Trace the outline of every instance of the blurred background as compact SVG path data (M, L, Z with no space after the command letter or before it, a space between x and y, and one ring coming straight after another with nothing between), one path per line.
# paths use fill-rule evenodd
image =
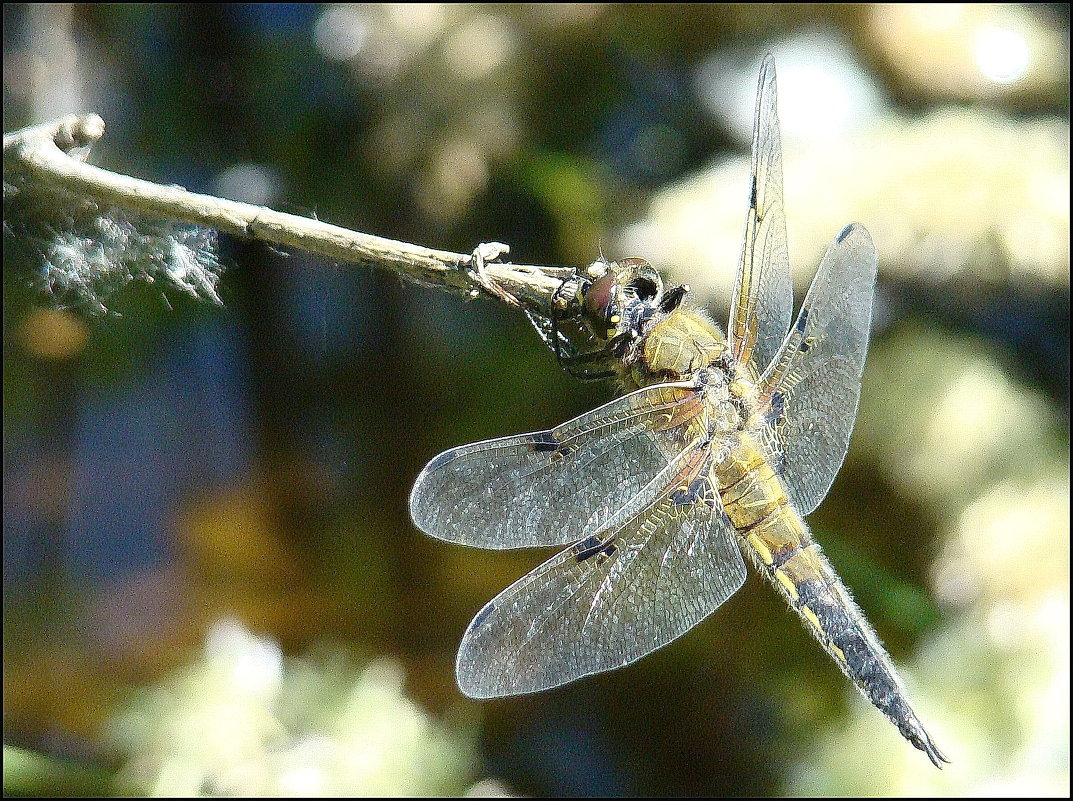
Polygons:
M599 254L646 257L725 321L747 205L749 142L759 60L776 55L790 249L799 302L830 239L851 220L867 226L881 255L873 337L851 451L827 501L809 518L815 534L898 663L920 717L953 764L937 772L849 684L773 591L755 576L713 618L636 665L533 696L480 703L465 700L454 685L453 654L474 612L549 554L481 552L434 541L412 528L405 503L415 474L438 451L482 438L548 428L609 399L611 387L571 380L518 311L407 284L397 277L53 198L4 168L4 787L6 794L487 795L1069 795L1069 13L1067 5L124 5L4 4L4 132L73 112L99 112L109 128L90 160L121 173L306 215L378 235L465 253L484 240L508 242L518 263L585 266Z

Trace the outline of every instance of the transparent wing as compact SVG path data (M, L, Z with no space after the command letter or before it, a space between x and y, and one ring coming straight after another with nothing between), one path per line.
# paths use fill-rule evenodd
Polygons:
M679 637L715 610L741 586L747 574L732 526L722 510L710 470L709 446L696 445L677 458L599 531L557 555L500 593L475 616L463 639L456 662L458 685L467 696L482 698L533 692L565 684L581 677L628 664Z
M825 496L845 457L856 413L870 329L877 256L868 231L854 223L843 229L829 246L806 297L803 306L778 355L759 382L759 397L774 427L775 451L781 450L780 474L791 501L803 515L813 510Z
M410 497L410 512L417 527L439 539L480 547L501 549L565 544L581 540L585 531L597 529L664 468L684 446L680 428L702 412L701 394L689 383L668 383L640 389L548 431L494 439L454 448L435 457L418 476Z
M781 140L776 107L776 77L773 57L769 54L764 60L761 68L755 112L752 151L752 184L742 253L731 307L729 328L734 357L743 365L752 359L761 373L775 355L785 336L791 319L793 300L792 283L787 251L783 196Z

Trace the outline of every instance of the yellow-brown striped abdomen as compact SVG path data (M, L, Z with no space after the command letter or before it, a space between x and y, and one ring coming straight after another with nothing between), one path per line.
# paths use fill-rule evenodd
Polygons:
M927 752L931 742L909 705L902 683L875 633L811 536L803 519L788 501L781 482L751 436L739 431L727 456L715 469L724 511L738 532L741 548L784 596L826 650L867 699L883 712L913 744Z

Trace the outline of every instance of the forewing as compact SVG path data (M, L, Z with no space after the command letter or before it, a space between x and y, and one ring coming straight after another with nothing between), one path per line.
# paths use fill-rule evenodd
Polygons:
M599 529L682 450L681 428L702 412L701 395L692 385L667 383L640 389L548 431L494 439L454 448L435 457L418 476L410 497L410 511L416 525L428 534L441 539L479 547L500 549L565 544L578 541L589 531Z
M467 696L481 698L535 692L631 663L685 633L727 600L743 583L747 574L732 526L722 510L711 473L707 445L683 453L601 530L555 556L496 596L472 621L461 643L456 665L459 686ZM656 487L679 486L681 480L685 488L655 492Z
M856 413L870 329L877 257L871 238L863 227L854 223L843 229L828 248L806 297L803 306L778 355L760 381L758 396L772 423L776 450L781 450L779 470L789 498L801 513L811 512L825 496L845 457Z
M776 77L773 57L769 54L762 64L755 111L752 151L752 181L743 248L731 308L729 329L734 356L742 365L755 360L758 373L763 372L774 356L787 333L793 306L792 282L787 250L783 195L781 141L776 106Z

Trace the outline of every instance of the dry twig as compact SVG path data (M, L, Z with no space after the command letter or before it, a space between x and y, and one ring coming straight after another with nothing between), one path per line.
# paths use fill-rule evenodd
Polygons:
M151 216L199 225L244 238L303 249L342 262L390 270L419 283L460 292L473 297L481 294L518 305L547 316L553 296L569 270L487 261L506 246L480 245L472 255L443 251L357 232L313 219L275 211L269 208L190 192L176 185L165 186L113 172L85 163L89 148L104 134L104 122L97 114L71 115L55 122L28 127L4 136L5 167L13 162L41 182L105 203Z

